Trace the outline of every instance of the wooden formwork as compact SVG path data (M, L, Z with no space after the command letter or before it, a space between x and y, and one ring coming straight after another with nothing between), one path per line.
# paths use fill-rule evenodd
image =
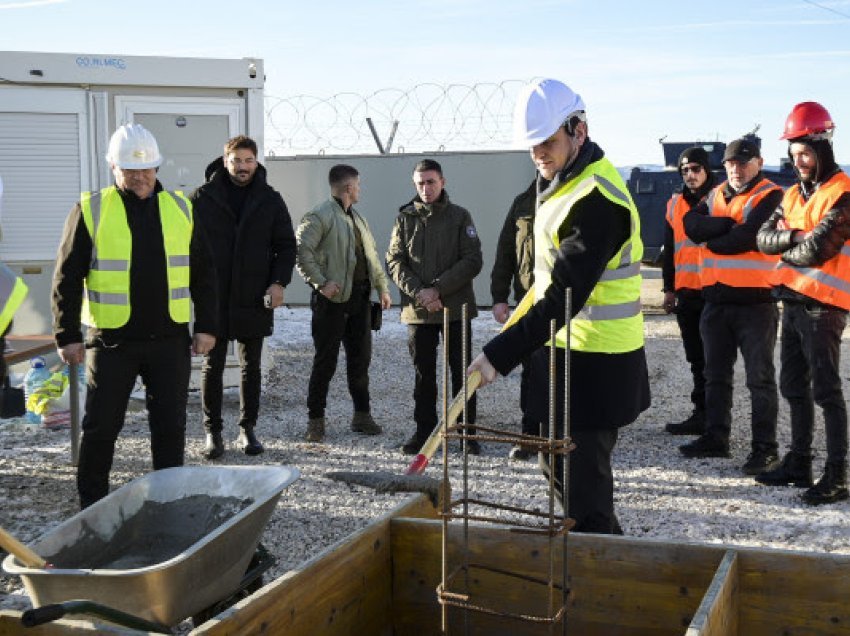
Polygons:
M567 561L571 593L567 614L567 634L582 636L742 635L824 636L850 633L850 556L742 548L572 533L568 538ZM441 573L441 525L426 498L417 495L360 532L355 533L297 569L289 572L194 630L192 634L208 636L261 634L286 635L426 636L440 633L441 612L435 592ZM549 566L548 539L498 528L470 526L468 561L533 576L544 576ZM508 611L535 612L545 600L537 586L476 569L468 582L468 592ZM449 634L464 634L464 619L469 634L523 636L549 633L548 626L480 614L449 611ZM0 635L25 633L40 636L104 633L104 626L90 627L68 620L28 630L20 628L18 612L0 612ZM458 561L461 529L452 527L449 538L450 560ZM561 553L554 555L558 569L563 561Z

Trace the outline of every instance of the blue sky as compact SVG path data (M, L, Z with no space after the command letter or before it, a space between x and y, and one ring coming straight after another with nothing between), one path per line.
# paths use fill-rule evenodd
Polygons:
M367 93L384 88L406 89L423 82L471 84L547 76L560 78L581 93L587 103L591 137L599 142L617 165L662 162L657 139L666 135L669 140L730 140L760 125L766 163L776 165L787 147L777 140L791 106L802 100L822 101L837 123L835 151L840 163L850 164L850 0L799 0L683 2L624 2L573 0L463 0L340 2L334 0L261 2L195 2L150 0L130 4L89 0L0 0L0 49L13 50L205 57L264 57L268 95L283 97L302 94L326 96L341 92Z

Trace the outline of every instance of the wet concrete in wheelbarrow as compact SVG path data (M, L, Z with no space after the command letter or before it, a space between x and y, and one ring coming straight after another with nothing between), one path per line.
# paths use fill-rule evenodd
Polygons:
M125 570L147 567L169 560L187 549L253 503L253 499L233 497L213 497L206 495L192 495L181 499L167 502L146 501L136 514L122 522L113 536L105 539L85 523L82 534L77 542L49 557L48 561L56 568Z

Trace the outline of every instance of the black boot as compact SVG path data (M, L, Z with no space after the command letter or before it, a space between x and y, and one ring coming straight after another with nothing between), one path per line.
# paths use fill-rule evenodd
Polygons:
M669 433L675 435L702 435L705 430L705 410L695 409L688 418L680 422L671 423L665 424L665 430Z
M704 433L697 439L687 444L686 443L678 448L683 456L691 458L699 458L716 457L729 458L731 455L729 449L728 443L708 433Z
M776 486L792 486L800 488L809 488L813 486L812 467L812 457L795 452L790 450L784 457L779 466L772 470L763 472L755 477L755 481L763 485Z
M825 466L825 471L823 475L817 483L806 491L802 496L804 503L811 505L815 505L826 504L848 499L848 491L846 483L846 466L845 462L834 463L828 462Z
M237 444L242 448L243 452L247 455L253 456L258 455L264 452L264 447L255 436L253 427L243 428L237 440Z
M224 446L221 432L207 432L204 450L204 457L209 460L213 460L221 457L224 453Z

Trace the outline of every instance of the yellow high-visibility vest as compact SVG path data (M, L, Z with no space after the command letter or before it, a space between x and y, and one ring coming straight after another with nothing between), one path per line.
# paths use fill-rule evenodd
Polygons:
M123 202L117 189L111 185L97 193L84 192L81 197L83 219L93 243L91 266L85 280L82 314L82 323L98 328L117 328L126 324L131 314L130 297L130 267L132 256L132 239ZM193 228L192 206L181 191L160 191L157 196L165 251L168 289L168 305L170 317L177 323L189 323L191 314L190 295L190 246Z
M633 351L644 345L643 318L640 299L641 283L640 269L643 247L640 237L640 221L637 209L622 179L614 166L606 158L590 163L579 175L567 182L538 208L535 219L535 300L540 301L551 283L551 273L559 248L559 229L570 214L576 203L595 189L612 202L626 209L630 216L630 236L615 255L609 260L603 273L584 305L571 322L571 349L578 351L606 353L623 353ZM563 327L556 335L556 346L566 348L566 331Z
M0 308L0 335L4 332L11 322L15 313L22 303L28 292L28 288L21 277L17 276L9 267L0 262Z

